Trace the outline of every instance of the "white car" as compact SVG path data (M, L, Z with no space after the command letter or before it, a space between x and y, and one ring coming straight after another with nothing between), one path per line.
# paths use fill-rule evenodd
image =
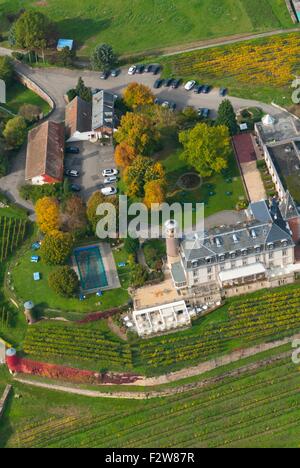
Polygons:
M102 176L105 177L115 176L118 175L119 171L117 169L109 168L111 169L106 169L102 171Z
M128 71L128 75L133 75L135 74L137 69L136 65L132 65L129 69Z
M108 184L113 183L117 181L117 177L115 176L111 176L109 177L105 177L104 182L104 184Z
M117 193L117 189L114 187L110 187L112 186L101 189L101 193L106 196L115 195Z
M193 89L196 84L196 81L192 80L190 81L188 81L185 86L185 90L190 91Z

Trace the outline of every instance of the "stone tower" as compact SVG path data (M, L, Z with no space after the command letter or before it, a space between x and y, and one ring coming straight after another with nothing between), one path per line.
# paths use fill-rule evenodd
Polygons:
M34 307L34 303L31 301L27 301L24 305L24 313L28 324L31 325L35 323L35 320L33 311Z
M174 263L179 261L179 240L177 237L178 227L178 223L174 220L168 220L165 224L166 246L167 254L167 258L169 267Z

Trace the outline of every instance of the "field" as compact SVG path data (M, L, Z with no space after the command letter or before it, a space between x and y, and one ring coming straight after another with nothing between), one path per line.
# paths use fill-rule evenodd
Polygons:
M271 341L295 334L300 331L300 289L296 287L289 287L274 291L251 295L242 299L234 299L225 306L205 318L197 320L191 329L181 332L151 339L133 341L130 345L130 351L127 344L118 339L119 356L126 355L126 366L137 372L149 375L158 375L193 365L230 352L236 349L249 347L257 343ZM107 333L107 340L111 341L110 333L102 322L87 326L74 324L67 326L60 323L39 323L29 329L23 345L25 350L34 360L43 359L49 362L65 363L74 367L86 367L96 371L103 366L103 359L107 367L114 370L120 367L120 359L111 359L107 347L101 351L102 357L97 356L97 339L94 343L90 337L94 334L99 337L101 346L103 336Z
M12 0L0 0L0 11L4 13L2 21L2 27L5 32L10 27L5 14L15 12L21 8L32 7L36 8L43 12L56 22L59 33L62 37L73 38L81 48L80 55L88 55L92 47L103 42L111 43L119 53L134 53L187 43L191 43L198 40L215 38L233 34L238 34L292 27L292 23L285 4L285 0L224 0L216 2L209 0L194 0L188 3L190 8L186 8L186 0L153 0L118 0L108 3L104 0L50 0L43 2Z
M31 298L40 310L51 309L59 313L80 312L89 312L105 310L115 307L125 305L130 298L127 291L129 278L129 274L128 267L124 268L117 268L122 286L122 288L106 291L101 299L95 295L89 295L85 301L81 301L77 298L64 298L57 295L49 288L47 278L53 267L47 265L42 262L35 264L30 262L32 251L27 250L20 256L15 261L12 273L12 280L17 297L21 301L27 300L29 290ZM114 252L116 263L123 262L127 262L127 255L122 251L118 252ZM41 281L37 282L33 281L33 273L37 271L41 273Z
M62 448L77 447L167 448L214 447L298 447L300 434L300 396L299 392L300 378L300 371L289 358L277 356L277 360L268 364L257 359L257 369L244 368L239 375L222 375L224 369L219 369L215 377L222 376L221 380L208 380L203 388L194 387L192 391L146 401L98 399L65 394L27 386L14 382L14 392L20 394L21 398L11 400L0 428L0 447L58 447ZM0 385L8 378L0 368Z
M162 62L165 68L163 73L167 76L171 75L184 78L194 78L212 85L228 87L231 95L256 99L265 102L275 101L284 104L291 104L291 84L299 70L299 53L300 37L298 33L291 34L210 49L196 51L172 57L165 57Z

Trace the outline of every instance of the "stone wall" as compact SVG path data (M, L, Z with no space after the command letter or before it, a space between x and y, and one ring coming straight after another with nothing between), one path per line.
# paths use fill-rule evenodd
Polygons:
M50 115L55 108L55 104L52 98L39 86L32 80L20 72L17 71L16 74L18 80L25 86L39 96L45 101L48 103L51 108L51 112L47 115Z

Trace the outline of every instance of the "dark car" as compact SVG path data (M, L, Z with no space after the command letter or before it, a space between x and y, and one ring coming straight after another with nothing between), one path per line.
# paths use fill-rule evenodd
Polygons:
M177 89L180 85L182 81L181 79L174 79L171 86L173 89Z
M117 77L119 75L120 71L121 70L115 69L114 68L111 72L111 77Z
M168 78L167 80L166 78L164 85L165 87L169 87L171 86L173 82L173 78Z
M159 65L154 65L152 69L153 74L156 75L160 72L161 68Z
M71 191L75 192L79 192L81 191L81 187L77 184L71 184L70 189L71 187Z
M145 68L145 66L143 65L137 65L136 70L136 74L142 74L144 72Z
M220 96L225 97L227 93L227 88L220 88L219 92Z
M201 93L203 89L203 85L196 85L194 89L194 93L196 94L200 94Z
M202 108L202 117L204 118L208 118L210 114L210 110L208 108L204 108L203 110Z
M153 70L153 65L149 64L151 65L146 65L144 71L146 73L151 73Z
M170 110L175 111L177 107L177 104L175 102L171 102L169 106Z
M207 94L211 91L211 86L207 85L205 85L204 87L203 85L202 92L202 93Z
M155 98L154 103L156 105L161 105L163 101L161 99L157 98Z
M158 89L159 88L163 85L164 81L163 79L157 79L154 84L154 89Z
M100 74L100 79L103 80L107 80L110 75L110 72L108 71L103 71L101 75Z
M69 177L76 178L80 176L80 175L79 171L72 169L68 169L70 170L65 170L65 175Z
M80 153L80 149L77 147L67 147L65 151L66 151L67 154L78 154Z

